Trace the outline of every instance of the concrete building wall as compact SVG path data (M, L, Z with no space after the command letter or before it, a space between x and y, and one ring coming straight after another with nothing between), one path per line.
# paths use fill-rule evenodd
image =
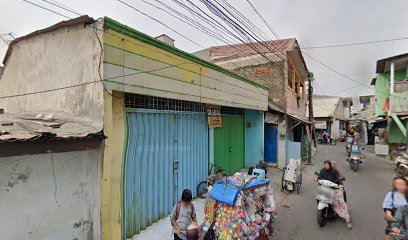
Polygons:
M182 52L169 46L162 46L158 41L125 26L116 24L119 30L109 28L104 36L104 75L107 88L117 91L175 99L248 109L267 110L267 99L268 93L266 89L260 85L229 72L214 65L210 65L195 57ZM110 20L105 20L105 23L114 28ZM119 32L121 28L125 28L126 35Z
M284 168L282 167L286 166L286 124L287 124L286 120L283 120L279 123L278 128L278 167L280 168Z
M0 158L0 230L2 239L37 239L48 240L61 239L92 240L101 238L100 229L100 189L101 149L81 151Z
M246 130L245 131L245 164L247 167L254 166L261 160L264 160L264 116L263 112L259 111L251 110L246 110L245 115Z
M82 23L27 38L23 38L12 45L0 81L0 97L23 94L24 96L0 98L0 108L4 108L6 112L39 112L51 110L56 111L65 111L80 116L90 117L99 121L102 128L103 108L103 87L98 73L99 59L101 55L101 48L96 36L103 37L100 32L95 33L95 29L91 27L85 27ZM81 86L71 87L79 84L86 84ZM100 82L87 84L97 80Z
M296 93L291 89L287 88L287 112L291 114L294 114L302 116L306 116L306 103L305 99L302 99L298 100L297 97Z

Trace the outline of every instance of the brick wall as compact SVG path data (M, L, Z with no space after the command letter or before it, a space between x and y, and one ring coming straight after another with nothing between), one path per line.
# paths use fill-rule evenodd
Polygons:
M282 61L277 62L271 62L266 64L254 65L249 66L233 70L235 72L251 80L262 84L268 88L269 92L268 96L269 102L273 103L284 111L286 108L286 98L287 74L285 70L286 64Z

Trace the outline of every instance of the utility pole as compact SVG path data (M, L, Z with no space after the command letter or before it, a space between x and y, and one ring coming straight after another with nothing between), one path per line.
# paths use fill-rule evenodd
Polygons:
M308 142L308 163L311 164L312 152L312 141L313 141L313 144L315 148L316 146L315 127L314 121L313 108L313 92L312 81L314 80L314 76L312 72L309 72L308 77L308 99L309 105L308 103L309 109L308 107L309 115L309 120L311 123L309 126L309 131L311 135L312 139L312 140L311 142L309 139Z

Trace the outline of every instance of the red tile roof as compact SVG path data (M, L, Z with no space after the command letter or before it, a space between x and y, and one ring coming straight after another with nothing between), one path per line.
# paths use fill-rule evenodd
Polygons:
M225 56L229 56L238 55L243 56L261 53L271 53L271 51L278 53L283 53L289 51L294 51L296 44L296 38L292 38L288 39L276 40L269 41L265 41L261 43L242 44L228 45L209 47L209 57Z

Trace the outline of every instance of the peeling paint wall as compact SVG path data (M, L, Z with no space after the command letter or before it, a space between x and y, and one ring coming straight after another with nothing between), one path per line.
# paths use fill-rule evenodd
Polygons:
M18 41L12 47L11 53L6 62L0 81L0 97L23 94L25 96L12 97L0 99L0 108L4 108L6 112L20 112L65 111L80 116L94 118L102 128L103 108L103 87L101 82L93 82L101 79L98 72L101 49L96 34L101 38L103 34L90 27L84 27L82 23L74 26L66 27ZM86 84L81 86L71 87L80 84Z
M101 149L83 151L10 157L0 159L0 225L1 239L33 239L52 240L56 239L77 240L87 240L100 239L100 183Z

